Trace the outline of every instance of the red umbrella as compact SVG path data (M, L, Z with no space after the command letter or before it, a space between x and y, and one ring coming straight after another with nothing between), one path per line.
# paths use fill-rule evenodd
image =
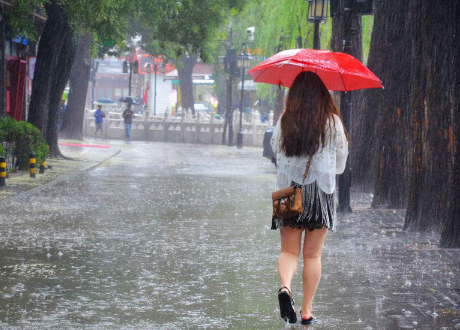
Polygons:
M343 91L350 91L359 89L376 88L383 88L380 79L376 76L366 67L362 63L352 56L345 53L333 52L326 50L298 49L292 49L280 52L272 56L251 69L248 72L253 78L255 82L261 82L288 87L290 87L298 74L304 71L311 71L317 74L322 80L328 90Z

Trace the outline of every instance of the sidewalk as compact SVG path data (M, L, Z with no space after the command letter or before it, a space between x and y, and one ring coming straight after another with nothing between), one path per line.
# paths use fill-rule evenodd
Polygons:
M336 235L330 235L324 253L324 265L326 275L322 280L323 285L327 282L328 289L320 286L319 293L323 292L327 295L335 295L333 305L340 306L334 316L349 324L343 328L351 329L354 323L356 329L460 329L460 249L439 249L439 234L435 233L422 234L402 231L406 210L375 210L370 208L371 198L369 194L352 193L353 213L340 216L340 226ZM330 305L318 305L326 310L317 312L326 314L330 312Z
M68 170L64 184L52 184L0 202L0 329L201 329L278 330L285 327L279 316L277 297L279 282L276 266L280 245L279 232L270 230L271 220L270 197L274 187L275 171L273 164L263 158L261 149L187 144L86 140L84 144L104 144L111 148L77 147L61 147L65 155L73 155L77 160L58 163ZM339 214L337 232L328 234L323 251L323 276L315 297L314 312L320 323L305 328L299 324L288 326L292 330L389 330L410 329L451 330L460 328L460 249L439 249L438 234L420 234L402 231L405 210L374 210L370 208L371 194L352 193L353 214ZM302 298L300 266L291 285L298 311ZM119 150L123 151L93 170L75 176L78 167L89 168ZM30 180L26 172L23 181Z
M106 144L100 140L81 141L69 140L60 140L59 144L74 144L73 146L65 145L60 145L60 149L62 154L70 159L47 159L46 162L53 169L47 169L44 174L40 174L38 166L37 167L36 179L30 177L29 171L11 172L6 180L6 185L2 190L0 187L0 201L4 199L10 198L20 193L31 190L57 180L62 180L75 174L93 167L111 157L119 151L121 146L113 146ZM74 146L81 144L85 146Z

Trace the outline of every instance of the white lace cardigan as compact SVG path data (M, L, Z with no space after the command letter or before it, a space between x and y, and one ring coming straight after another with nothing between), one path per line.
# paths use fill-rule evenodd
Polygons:
M292 157L288 157L280 149L281 129L280 125L281 121L281 116L278 121L271 140L271 144L273 151L276 155L277 163L277 189L281 189L290 186L292 181L299 184L309 184L316 181L320 189L327 194L332 194L335 190L336 182L335 178L336 174L340 174L344 171L348 154L348 142L345 135L342 123L338 116L334 115L336 125L329 125L330 118L326 125L326 136L327 142L324 148L320 145L319 149L313 156L309 172L304 182L303 177L306 165L310 156ZM333 127L331 132L331 126Z

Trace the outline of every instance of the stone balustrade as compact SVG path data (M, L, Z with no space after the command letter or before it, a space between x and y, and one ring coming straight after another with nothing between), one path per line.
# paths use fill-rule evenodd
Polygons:
M221 144L224 127L224 120L215 118L209 114L201 113L197 113L196 118L193 117L190 111L185 112L182 117L172 117L167 110L164 116L160 116L136 115L133 120L131 134L133 140L157 141L185 143ZM243 133L243 145L247 146L262 147L264 134L267 128L273 125L273 111L270 112L268 123L260 123L260 117L256 111L251 112L253 113L245 114L242 127ZM103 127L104 137L112 139L124 139L124 122L120 112L107 112L104 120ZM85 109L83 128L83 135L92 137L95 133L95 128L94 110ZM236 143L236 138L239 127L239 111L235 109L233 117L234 143Z

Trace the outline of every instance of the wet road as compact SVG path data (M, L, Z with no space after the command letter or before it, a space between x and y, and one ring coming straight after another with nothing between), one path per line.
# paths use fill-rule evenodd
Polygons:
M276 265L279 248L278 232L270 231L270 196L275 178L273 165L261 156L261 149L231 149L226 147L132 142L128 145L120 145L121 153L96 169L33 195L2 202L0 216L0 329L11 329L282 329L284 325L279 317L276 295L278 284ZM403 212L366 210L367 200L355 199L357 211L341 220L337 233L329 234L323 254L323 278L315 299L315 313L321 321L311 329L460 329L459 250L436 250L436 240L428 236L414 236L401 232ZM294 297L301 304L300 271L294 281ZM289 328L307 329L298 325Z

